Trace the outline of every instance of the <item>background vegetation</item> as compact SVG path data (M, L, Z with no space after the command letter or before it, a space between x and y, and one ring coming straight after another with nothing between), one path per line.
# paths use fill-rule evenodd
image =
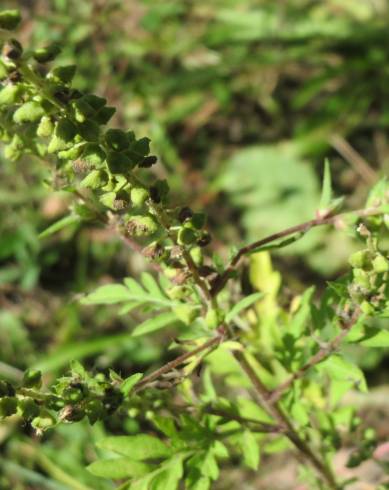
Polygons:
M383 0L270 1L252 0L137 0L115 1L38 0L34 1L4 1L5 6L22 8L25 17L20 36L26 46L36 47L51 39L64 44L61 61L78 65L75 85L107 97L109 105L118 107L113 123L151 137L153 153L159 155L158 175L169 180L174 202L191 203L194 210L206 209L214 239L211 249L222 257L228 257L228 244L240 244L311 218L318 206L324 157L330 159L337 194L347 194L351 207L362 207L369 189L381 175L389 175L389 149L387 135L389 120L389 4ZM97 285L139 275L148 265L109 230L91 226L68 228L44 241L38 234L66 213L69 197L62 192L55 193L41 185L48 170L31 157L14 163L1 156L0 173L0 376L18 381L21 371L32 365L46 373L46 382L63 372L71 360L81 360L91 369L104 371L111 367L124 374L141 371L170 358L166 348L175 333L133 338L129 334L134 318L113 316L112 309L80 306L77 293L94 290ZM0 425L1 472L0 489L109 489L115 486L90 474L84 467L96 458L95 441L104 435L122 433L123 427L111 423L66 425L44 435L44 445L19 425ZM282 297L285 302L313 283L320 286L345 271L349 255L359 247L341 232L317 229L296 244L273 255L273 268L282 274ZM358 346L348 353L364 369L372 390L368 399L351 394L361 413L374 426L381 440L388 439L388 358L385 349L367 351ZM215 488L259 488L266 475L231 467ZM275 457L268 456L270 464L284 466L284 481L273 489L298 488L285 482L291 469ZM136 433L140 426L129 417L123 428L129 434ZM274 273L270 265L262 280L269 281Z

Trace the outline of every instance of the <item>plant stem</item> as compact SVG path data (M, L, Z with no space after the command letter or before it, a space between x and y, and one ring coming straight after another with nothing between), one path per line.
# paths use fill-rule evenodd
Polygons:
M326 483L331 490L341 490L331 470L313 451L306 441L300 437L293 425L283 411L278 403L273 404L269 402L271 394L259 378L254 370L246 358L243 352L239 351L235 351L233 355L254 386L256 393L262 406L276 421L285 431L285 435L305 458L315 469L319 475Z
M143 388L148 384L154 381L163 375L174 369L192 357L210 348L212 348L218 345L222 342L224 338L224 334L218 334L218 335L210 339L201 345L196 348L181 355L169 362L164 365L149 375L144 377L135 385L134 390L139 391Z
M325 215L288 228L270 235L252 243L242 247L232 259L225 270L215 281L211 289L211 295L216 296L224 287L230 278L231 274L235 270L243 256L252 253L257 249L270 243L297 233L305 233L315 227L325 225L333 225L339 222L346 216L353 215L357 217L362 217L380 214L380 209L375 207L348 212L329 215Z
M313 356L309 359L310 360L294 373L285 381L279 385L276 389L271 392L268 401L271 405L277 402L289 387L297 380L302 378L306 373L310 369L324 360L332 353L338 349L343 339L349 332L357 320L359 315L355 313L350 321L343 325L341 331L333 340L323 347Z

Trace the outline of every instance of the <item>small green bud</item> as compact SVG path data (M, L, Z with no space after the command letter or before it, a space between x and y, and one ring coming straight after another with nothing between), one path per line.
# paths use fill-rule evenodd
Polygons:
M83 187L94 189L98 189L104 186L108 181L108 174L103 170L93 170L80 182L80 186Z
M144 137L131 144L131 151L132 151L138 155L145 156L149 154L150 150L150 141L151 141L148 137Z
M51 410L59 411L60 410L64 407L65 403L63 399L57 396L53 395L51 395L48 399L46 403L47 408Z
M196 234L191 228L185 227L181 227L178 233L177 240L177 242L181 245L189 245L193 244L196 240Z
M169 297L174 300L180 300L184 299L190 295L192 291L187 287L182 285L180 286L174 286L170 288L166 291Z
M142 216L134 216L130 217L126 225L126 228L129 235L137 237L148 236L154 234L158 229L158 225L155 221L153 217L149 216Z
M48 74L48 78L53 80L56 82L61 82L65 84L70 84L73 79L76 72L76 66L74 65L68 65L64 66L60 66L55 68Z
M110 151L107 155L107 164L109 169L111 173L116 174L125 174L131 170L134 166L133 162L123 153L118 152L114 151Z
M86 102L96 111L98 111L103 108L106 104L107 100L104 98L97 96L93 94L85 94L82 98L82 100Z
M0 94L0 106L3 106L12 104L20 100L23 91L20 85L16 85L8 84L1 89Z
M95 117L95 109L82 98L80 98L72 102L72 107L74 112L75 120L81 123L85 122L88 118Z
M52 136L54 129L54 124L50 117L46 116L43 116L38 126L37 131L37 136L42 137L48 137Z
M105 161L106 157L106 155L103 149L98 144L92 143L87 143L84 147L82 156L85 161L92 165L97 165L101 164Z
M354 268L353 270L353 274L355 283L364 288L369 289L370 289L370 283L369 274L365 271L362 269L358 268Z
M145 188L139 187L134 187L133 189L132 187L130 194L133 205L139 207L143 205L148 198L149 197L149 193Z
M349 258L349 264L354 268L363 268L367 265L368 261L368 256L369 254L367 250L361 250L352 254Z
M53 43L51 44L41 48L36 49L32 54L35 60L41 63L44 63L49 62L53 60L58 56L61 51L61 46L57 43Z
M40 432L47 430L54 427L57 423L56 419L51 413L46 410L41 410L39 416L33 419L31 424L33 428Z
M114 206L114 202L116 198L116 193L113 191L109 192L107 192L102 195L99 197L99 201L105 206L111 209L115 209Z
M69 142L73 141L77 133L77 129L71 121L65 118L59 120L55 128L55 134L57 137L65 142Z
M18 408L20 412L21 417L25 420L30 420L38 416L40 412L39 406L36 403L32 398L24 398L18 401Z
M15 394L15 390L11 384L7 381L3 380L0 380L0 398L6 396L14 396Z
M362 312L368 315L373 315L375 311L374 306L370 303L368 301L364 300L360 305L360 308Z
M105 134L105 140L107 144L111 149L119 152L127 149L129 145L128 139L126 133L119 129L108 129Z
M377 273L384 273L389 271L389 260L381 254L377 254L377 256L373 259L372 263L374 271Z
M89 421L92 425L97 421L102 419L105 415L105 411L103 403L99 400L89 400L85 405L85 415L88 417Z
M39 389L41 387L42 383L42 375L41 371L34 369L29 369L24 373L23 377L22 382L23 387L30 388L35 388Z
M147 258L158 262L159 261L163 260L168 258L169 254L169 253L160 243L156 242L153 242L146 247L142 249L142 255Z
M195 213L191 219L190 222L193 226L196 229L200 230L205 226L206 222L206 215L203 213Z
M44 111L41 105L37 102L33 101L29 101L20 106L13 114L13 119L15 123L19 124L29 122L34 122L42 118Z
M12 415L16 413L17 409L17 399L14 397L9 396L5 396L5 397L0 398L0 418L7 417Z
M9 30L13 30L18 26L22 19L20 11L16 9L9 9L11 10L6 10L0 11L0 28L3 29Z
M64 389L62 396L63 396L66 401L67 402L72 404L77 403L84 399L86 394L86 387L81 384L76 383L78 384L74 385L70 385Z
M108 106L105 106L98 111L95 117L96 122L101 125L107 124L112 117L115 113L116 112L116 108Z
M57 155L60 159L69 160L77 160L80 156L84 147L81 145L75 145L68 149L59 151Z
M97 142L99 139L100 132L100 128L98 124L94 121L90 120L86 120L85 122L79 124L78 127L78 131L79 133L86 141L91 142Z

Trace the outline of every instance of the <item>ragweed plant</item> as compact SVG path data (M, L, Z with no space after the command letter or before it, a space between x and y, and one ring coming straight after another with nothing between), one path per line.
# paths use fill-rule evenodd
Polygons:
M178 334L171 347L185 351L151 373L130 373L126 378L112 370L107 374L89 372L79 362L72 363L68 374L45 386L39 370L27 370L19 385L0 380L0 416L5 419L12 416L25 422L40 434L61 424L88 419L91 424L116 416L148 421L149 431L130 436L111 436L98 442L102 448L117 453L117 458L96 460L88 467L93 474L120 481L120 489L139 490L208 489L218 480L225 461L241 458L246 467L257 470L262 452L291 451L302 464L301 477L314 488L345 489L350 482L336 476L331 463L345 436L352 434L357 441L348 463L351 468L373 456L377 443L375 432L365 427L352 408L339 403L348 389L368 390L362 371L344 353L346 345L357 344L372 348L389 346L389 333L383 321L389 316L389 262L386 241L389 225L389 184L384 178L372 188L365 209L340 213L341 200L333 198L329 165L325 166L322 199L316 216L311 220L234 250L227 265L206 252L211 239L205 214L171 203L168 182L155 178L152 168L158 158L150 153L150 139L107 125L116 111L100 96L81 92L72 86L76 66L51 66L62 50L57 43L32 51L24 48L18 40L4 36L0 68L0 129L5 159L16 160L25 155L37 157L50 167L51 178L44 183L53 189L67 191L75 198L67 216L41 233L42 239L68 226L97 222L120 235L136 253L143 254L156 274L143 273L140 279L126 278L123 284L105 285L82 297L82 304L116 304L122 316L137 311L145 317L130 334L136 337L174 326ZM286 305L280 297L281 276L271 268L269 250L287 246L318 226L335 226L355 235L362 248L350 257L350 272L328 285L319 299L312 287ZM0 12L0 27L5 31L15 29L22 18L16 10ZM242 267L248 261L252 292L244 294L241 287Z

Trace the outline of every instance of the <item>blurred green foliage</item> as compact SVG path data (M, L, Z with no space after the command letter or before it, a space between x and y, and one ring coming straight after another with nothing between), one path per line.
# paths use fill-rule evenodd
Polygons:
M387 135L389 120L389 24L389 4L384 0L344 0L271 2L263 0L127 0L87 1L66 0L4 1L4 6L23 8L24 14L21 37L32 49L50 40L63 42L63 64L77 62L76 86L99 93L118 109L114 124L151 136L153 151L161 157L157 175L168 177L176 202L192 202L197 209L207 208L215 237L214 252L226 257L225 243L240 243L309 219L317 208L323 158L330 157L337 191L348 195L355 208L362 203L375 176L389 174L389 153ZM50 372L48 380L74 359L85 359L93 369L102 370L112 366L127 373L161 360L161 343L148 339L133 339L125 334L133 323L127 317L113 318L108 309L86 309L75 302L74 294L104 282L137 274L146 268L141 259L129 255L125 246L108 232L91 227L66 229L51 239L39 239L38 234L67 211L67 197L60 193L53 195L40 184L51 171L30 157L16 163L0 158L0 375L16 380L20 370L32 364ZM83 467L95 458L94 439L118 430L114 420L112 426L91 428L86 425L61 428L46 436L46 444L38 446L16 427L0 428L0 489L108 489L114 486L89 474ZM276 266L285 273L288 288L300 292L307 282L340 274L355 244L334 231L329 234L318 230L277 256ZM382 383L389 381L380 372L385 362L383 353L375 351L366 358L363 350L357 347L351 354ZM129 420L126 429L129 434L136 430ZM19 434L10 440L11 431Z

